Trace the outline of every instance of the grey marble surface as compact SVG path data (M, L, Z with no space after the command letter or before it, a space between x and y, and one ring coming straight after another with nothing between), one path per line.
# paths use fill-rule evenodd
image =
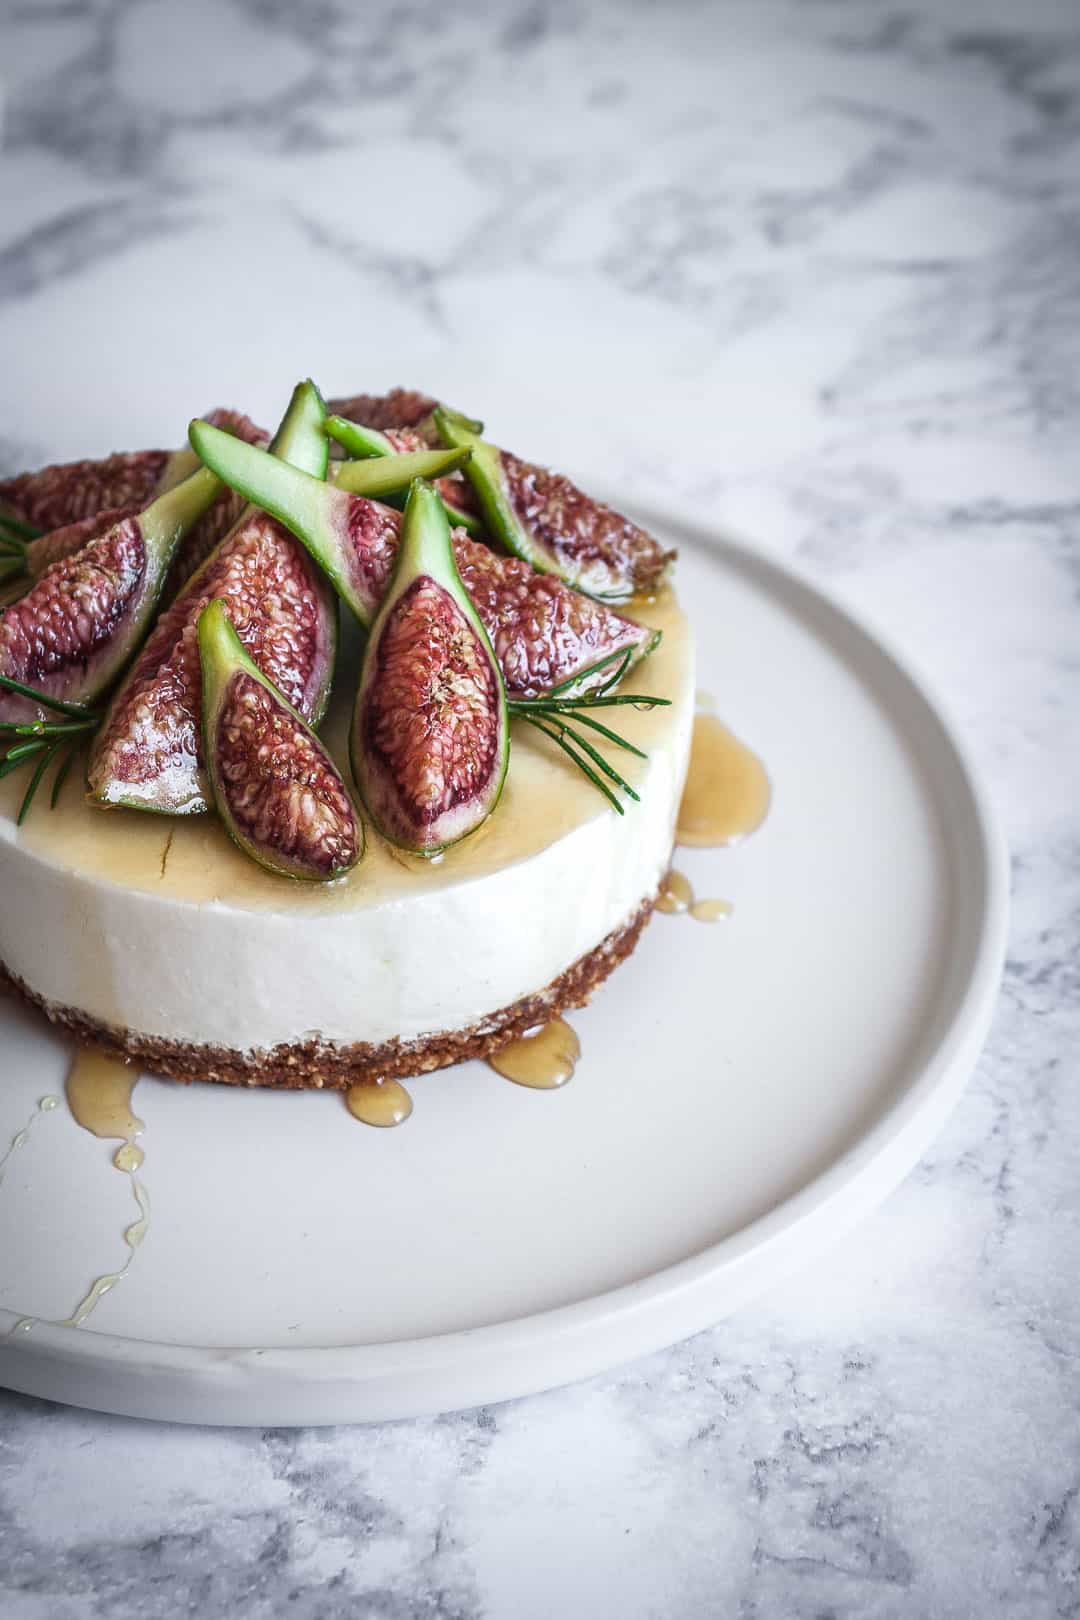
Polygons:
M1069 1616L1080 1614L1080 1110L1077 1089L1080 729L1080 8L1040 3L585 4L350 4L345 0L7 0L0 7L3 139L0 180L0 456L12 466L166 436L160 382L198 404L275 396L308 369L330 390L413 382L483 406L513 443L516 415L549 424L534 453L573 464L587 432L590 464L644 492L696 503L843 587L945 691L997 795L1013 852L1015 911L1005 988L988 1047L953 1120L887 1205L794 1285L685 1345L580 1387L471 1414L356 1431L190 1431L87 1415L0 1392L0 1610L6 1618L201 1614L405 1617L627 1617Z

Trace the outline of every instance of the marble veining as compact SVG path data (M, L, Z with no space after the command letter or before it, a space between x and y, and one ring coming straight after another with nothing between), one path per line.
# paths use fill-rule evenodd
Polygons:
M1013 851L1014 919L1004 990L986 1053L948 1128L886 1207L795 1283L689 1343L579 1387L485 1411L362 1430L244 1432L172 1429L80 1413L0 1392L0 1611L7 1618L204 1614L538 1619L554 1614L818 1620L916 1615L1060 1620L1080 1614L1080 954L1080 660L1080 15L1073 1L704 0L521 0L368 6L325 0L12 0L0 8L0 469L181 436L161 406L160 375L198 404L271 397L308 368L332 391L412 382L483 407L514 444L516 420L546 423L524 450L714 515L827 578L898 639L948 698L995 790Z

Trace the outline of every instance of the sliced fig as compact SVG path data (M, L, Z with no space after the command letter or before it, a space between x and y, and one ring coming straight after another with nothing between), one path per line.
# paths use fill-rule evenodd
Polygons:
M51 564L77 552L90 541L102 535L117 523L137 515L140 509L136 504L109 508L28 541L25 548L25 570L31 580L37 579ZM205 518L193 527L200 527Z
M412 428L392 429L384 432L358 425L339 415L329 415L326 421L327 433L352 456L358 459L366 459L418 452L426 448L423 436ZM464 482L460 473L456 472L435 482L435 487L447 508L448 517L452 526L460 527L473 534L482 534L483 526L471 486ZM404 505L404 497L389 496L386 503L399 508Z
M220 483L203 468L138 514L121 520L76 552L49 565L28 592L0 614L0 673L58 699L75 703L91 703L108 689L135 652L152 618L168 566L181 539L220 492ZM0 695L0 720L45 718L39 706L8 692Z
M2 565L5 577L14 581L37 578L49 564L73 553L124 517L135 515L153 496L166 493L199 469L199 460L189 448L173 452L143 452L113 456L101 462L80 462L47 468L36 474L23 474L0 488L23 490L23 506L51 526L52 519L67 509L72 514L53 528L12 518L0 501L0 535L13 558ZM235 522L244 504L231 490L222 488L217 499L186 535L173 561L163 595L167 600ZM266 444L266 435L245 414L220 408L207 416L215 425L249 443ZM104 496L126 494L129 498L99 505Z
M209 792L201 755L199 724L201 682L197 638L198 617L212 599L222 598L241 640L253 660L308 722L317 726L326 708L336 651L337 609L332 592L304 551L281 525L261 511L248 510L159 618L143 650L116 693L94 743L87 772L90 799L104 806L124 806L162 813L193 814L207 810ZM326 473L327 443L323 429L324 405L310 381L297 387L270 452L250 449L276 467L276 456L287 457L315 481Z
M139 510L198 470L188 451L154 450L115 453L107 457L57 464L0 481L0 522L30 537L47 534L109 508L132 506ZM252 443L265 442L265 434L241 412L219 408L207 416L215 425Z
M519 558L501 556L457 530L454 535L454 553L461 578L492 643L501 667L508 697L517 700L540 696L557 687L583 694L608 676L614 655L627 655L627 670L657 648L662 632L629 619L609 607L567 586L554 575L541 573Z
M579 692L592 686L591 667L613 654L629 650L631 664L655 648L660 634L563 585L555 575L539 573L517 558L499 556L457 530L453 537L455 563L500 659L509 697L528 698L572 681ZM345 486L356 487L375 461L347 463L340 470L336 488L303 478L258 452L195 424L191 434L208 466L286 524L328 574L361 623L369 626L387 587L398 548L399 514L379 502L348 493Z
M591 595L615 601L658 588L675 554L648 533L602 503L590 498L563 476L524 461L479 438L466 418L439 406L433 416L443 443L473 451L464 471L477 496L487 529L512 553Z
M0 511L45 534L109 508L134 505L139 510L152 500L171 456L168 450L149 450L129 453L117 453L105 458L53 465L0 482Z
M445 510L432 486L416 481L406 504L394 573L367 641L350 737L352 768L360 793L376 826L394 845L430 856L472 833L491 814L501 794L509 756L509 721L501 674L491 644L457 572Z
M363 852L363 830L347 787L325 748L295 708L249 657L229 619L226 602L215 598L198 616L197 635L201 669L203 754L215 805L230 835L242 850L270 871L296 879L330 881L354 868Z
M227 489L185 538L174 559L163 593L163 598L167 603L208 557L243 514L246 503L234 491ZM269 435L243 413L223 408L209 413L206 419L246 443L262 447L268 444ZM168 488L170 478L181 475L181 469L193 470L198 461L189 447L173 454L163 476L162 487Z

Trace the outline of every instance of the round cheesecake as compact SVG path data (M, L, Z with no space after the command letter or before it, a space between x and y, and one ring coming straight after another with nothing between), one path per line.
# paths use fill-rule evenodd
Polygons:
M0 963L10 981L54 1020L80 1035L171 1077L283 1086L346 1086L370 1077L405 1076L490 1052L535 1024L582 1002L636 944L669 861L690 743L695 699L692 634L670 591L636 616L664 632L659 648L624 681L624 686L670 700L670 708L610 710L604 720L646 753L644 761L619 751L616 764L641 797L620 816L554 745L521 720L513 723L509 774L498 807L478 832L433 861L407 856L368 831L367 854L346 878L324 885L290 881L263 871L233 845L216 816L175 818L91 807L70 779L55 811L41 794L22 829L14 821L25 785L18 774L0 782ZM345 656L324 736L343 761L354 674Z

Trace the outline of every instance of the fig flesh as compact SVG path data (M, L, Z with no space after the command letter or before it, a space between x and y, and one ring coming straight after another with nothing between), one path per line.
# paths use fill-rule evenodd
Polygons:
M0 508L0 532L7 555L0 561L0 574L18 590L26 589L22 581L36 579L53 562L72 554L123 518L137 514L146 501L140 500L98 508L97 502L113 481L108 473L101 474L102 463L83 462L45 469L42 474L22 475L23 480L42 481L34 509L44 516L64 508L86 507L85 515L63 522L59 527L18 538ZM236 521L245 504L234 492L223 487L213 504L184 537L171 564L162 595L167 601ZM197 456L190 449L168 453L152 491L156 495L164 494L200 468ZM266 435L242 413L223 409L212 412L207 420L252 444L266 444ZM134 456L108 458L110 462L133 462ZM123 490L123 476L118 476L113 487ZM142 452L146 456L158 457L159 452Z
M0 613L0 673L58 700L89 705L110 687L139 645L152 618L169 564L182 538L220 492L220 482L203 468L136 515L121 519L76 552L49 564L27 593ZM0 721L46 718L40 706L7 691L0 695Z
M201 670L203 754L214 803L231 837L245 853L270 871L299 880L330 881L354 868L363 852L363 829L347 788L331 758L311 728L247 654L230 621L225 603L216 598L201 613L196 627Z
M20 531L30 530L29 537L45 535L109 508L129 507L140 510L198 469L189 451L145 450L115 453L107 457L53 465L0 481L0 523L17 525ZM252 443L265 442L265 434L240 412L220 408L207 416L219 427Z
M332 592L291 534L262 512L245 507L239 520L158 619L142 651L116 693L92 747L87 774L90 798L103 806L124 806L158 813L197 814L208 809L208 785L202 759L199 724L201 681L197 635L198 618L210 601L220 597L247 652L305 720L316 726L326 710L336 650L337 611ZM327 456L323 403L312 383L298 386L270 452L252 450L277 465L273 457L287 457L316 480L325 475Z
M457 530L453 538L455 559L464 585L486 629L500 663L508 697L517 700L541 696L555 688L585 694L608 676L613 658L624 654L627 671L658 646L662 632L628 619L610 607L568 587L554 575L538 572L519 558L501 556Z
M454 561L448 521L441 500L431 486L417 480L407 500L393 577L373 623L366 647L350 737L353 775L372 819L384 836L398 846L429 857L470 834L493 812L501 794L509 757L509 722L501 674L488 637L462 583Z
M30 526L43 535L109 508L134 505L139 510L153 499L171 457L168 450L147 450L48 466L38 471L21 474L0 483L0 513Z
M26 573L31 580L37 579L51 564L77 552L90 541L104 534L117 523L137 515L140 508L136 505L130 505L108 508L33 539L27 543L25 550ZM205 520L205 516L193 527L198 528Z
M487 528L510 552L592 596L621 601L632 595L657 590L674 557L654 537L602 503L590 498L563 476L524 461L481 439L466 419L440 406L435 409L434 420L443 443L473 451L464 471L475 493Z
M517 558L501 556L457 530L452 542L458 570L495 648L510 698L529 698L570 682L583 693L607 674L609 655L629 652L628 668L656 647L660 634L567 587L555 575L539 573ZM397 550L401 517L386 505L348 492L376 462L349 462L340 468L336 487L315 482L271 462L265 454L196 423L191 434L204 460L218 475L284 522L331 578L361 624L370 626L387 587ZM606 669L593 680L592 667L603 661ZM403 465L405 456L387 459Z

